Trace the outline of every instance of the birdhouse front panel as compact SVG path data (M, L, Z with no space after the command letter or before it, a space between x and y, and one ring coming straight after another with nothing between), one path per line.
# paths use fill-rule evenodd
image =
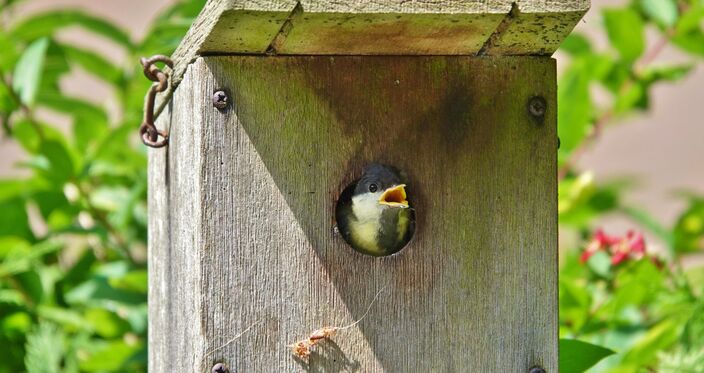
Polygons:
M152 275L173 280L154 289L168 299L179 299L164 310L172 329L191 328L195 347L171 358L198 371L206 371L217 362L226 362L234 372L260 371L523 372L537 366L553 372L557 369L557 231L555 62L547 57L215 56L200 58L190 65L163 121L170 123L171 143L168 154L152 154L152 168L172 190L190 171L196 182L191 194L176 190L171 195L170 213L197 216L190 225L177 224L163 229L179 229L189 244L158 246L150 255ZM383 232L401 229L398 220L386 219L394 211L412 211L412 230L404 243ZM373 250L356 250L347 236L358 235ZM213 92L225 92L228 105L214 108ZM198 275L187 283L185 274L171 273L172 268L190 268ZM185 311L196 314L197 325L184 326L188 319L175 316ZM349 210L338 210L341 198L349 203ZM189 146L191 156L173 154ZM168 255L170 265L159 262Z

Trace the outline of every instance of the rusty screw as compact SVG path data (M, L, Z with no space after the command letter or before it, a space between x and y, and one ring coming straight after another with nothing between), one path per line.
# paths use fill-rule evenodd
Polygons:
M229 368L224 364L222 363L218 363L214 365L211 370L211 373L229 373Z
M217 90L219 91L214 92L212 97L213 105L213 106L219 110L223 110L227 107L229 103L229 99L227 94L226 92L222 90Z
M530 368L529 373L546 373L545 369L541 367L537 366Z
M546 101L543 97L539 96L535 96L530 99L528 106L528 111L533 117L540 118L544 117L547 107Z

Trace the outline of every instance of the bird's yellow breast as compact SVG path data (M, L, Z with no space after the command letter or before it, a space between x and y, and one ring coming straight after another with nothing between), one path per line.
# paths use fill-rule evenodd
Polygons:
M371 253L381 254L383 250L379 247L378 238L380 227L380 222L382 207L378 203L378 197L373 194L353 197L353 201L352 208L354 216L349 223L349 227L351 238L355 246Z
M350 228L351 237L355 245L363 250L375 253L381 253L381 249L378 244L379 225L379 221L364 221L366 222L351 221Z

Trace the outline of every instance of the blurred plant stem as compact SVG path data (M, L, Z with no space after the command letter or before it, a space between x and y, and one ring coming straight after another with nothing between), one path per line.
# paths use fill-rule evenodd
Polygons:
M1 67L0 69L0 82L8 93L8 95L21 110L24 116L33 127L41 139L44 140L44 131L36 120L32 111L26 104L25 105L12 87L11 77L5 74ZM6 136L11 136L12 132L12 129L9 123L9 115L3 115L2 126Z
M570 155L561 166L558 172L558 180L563 180L568 173L573 170L579 160L602 134L604 129L615 117L615 108L611 107L599 115L593 124L591 131L578 147L573 150ZM633 72L634 76L639 76L645 68L649 67L664 49L668 44L669 39L668 35L672 34L673 30L669 29L665 33L635 66ZM633 76L623 82L619 91L623 93L629 90L636 81L635 77Z
M121 252L125 259L127 259L133 266L142 266L145 264L136 262L131 253L127 239L123 235L114 225L110 223L105 213L97 208L91 203L90 198L92 188L88 188L79 181L74 179L72 182L76 187L79 193L79 197L85 204L87 212L108 232L108 242L111 238L116 242L110 242L110 246Z

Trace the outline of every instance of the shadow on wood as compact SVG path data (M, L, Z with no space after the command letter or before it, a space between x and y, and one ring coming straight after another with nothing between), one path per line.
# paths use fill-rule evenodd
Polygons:
M265 321L246 336L208 358L225 360L238 371L267 368L289 371L298 365L286 346L323 326L348 324L361 317L380 288L386 289L361 324L334 337L334 344L319 346L306 369L322 372L360 369L364 371L524 371L537 364L550 371L557 370L557 306L555 65L552 59L535 57L491 58L449 57L207 57L194 63L187 74L202 91L192 97L207 97L217 88L229 89L234 107L224 114L203 103L190 103L201 112L202 120L175 126L202 126L200 176L202 181L201 212L203 221L201 241L196 250L200 268L200 326L210 351L255 320ZM414 240L396 256L376 258L359 255L334 233L334 209L338 194L371 162L389 163L408 173L410 198L417 210L417 226ZM527 110L528 100L537 94L546 98L548 108L544 125L536 125ZM186 93L173 99L177 102L194 100Z

